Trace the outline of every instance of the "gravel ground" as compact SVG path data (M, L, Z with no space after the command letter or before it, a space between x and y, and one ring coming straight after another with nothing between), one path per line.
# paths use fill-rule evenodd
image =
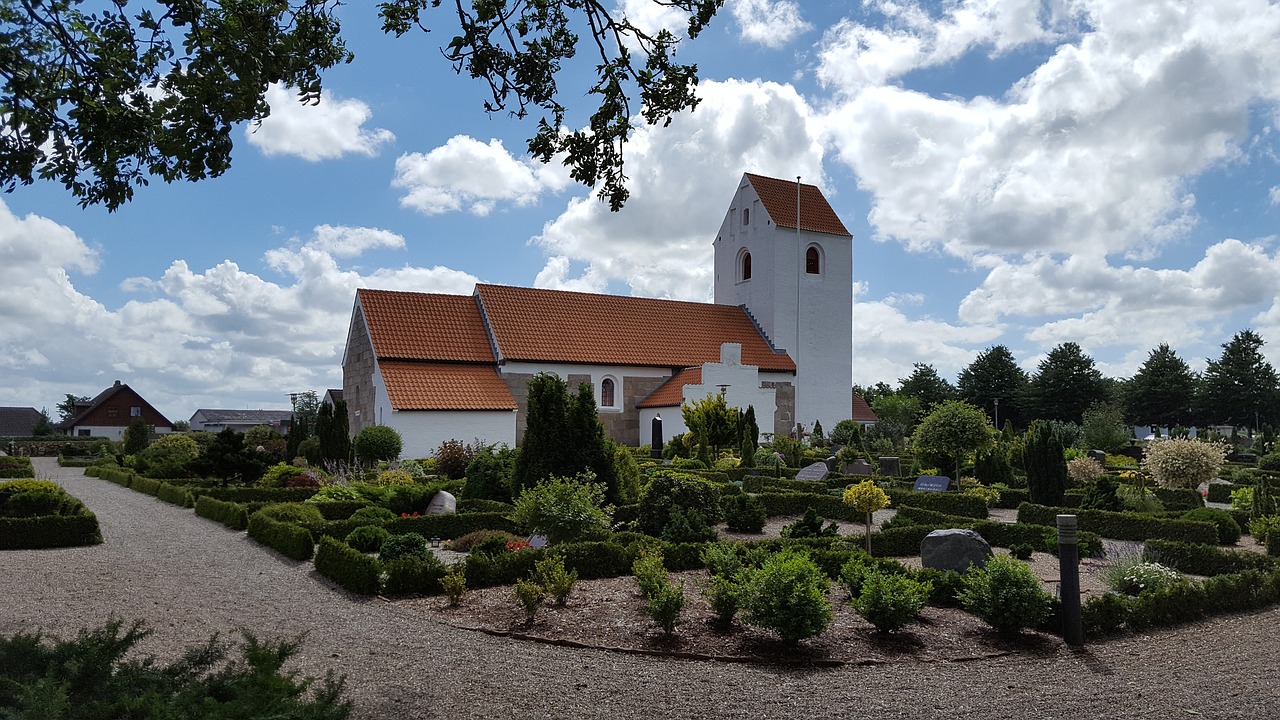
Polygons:
M1193 627L1119 639L1073 651L1061 645L1039 652L961 663L912 663L821 669L719 664L548 646L454 629L381 601L353 597L317 576L309 563L292 562L221 526L154 499L37 458L37 474L60 482L98 514L106 542L96 547L0 553L0 635L41 628L64 636L112 617L145 619L156 631L143 649L167 656L216 632L231 633L243 626L266 638L307 634L295 664L305 674L320 675L330 668L346 675L358 718L844 718L869 714L877 718L1165 718L1184 715L1212 718L1273 718L1280 698L1280 609L1223 618Z

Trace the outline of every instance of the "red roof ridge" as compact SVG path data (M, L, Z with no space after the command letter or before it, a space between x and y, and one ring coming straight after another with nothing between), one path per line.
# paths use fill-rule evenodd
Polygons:
M852 237L819 188L815 185L765 176L747 172L743 176L750 182L775 225L784 228L796 228L797 200L799 200L802 230L847 237ZM797 184L799 188L799 198L797 198Z

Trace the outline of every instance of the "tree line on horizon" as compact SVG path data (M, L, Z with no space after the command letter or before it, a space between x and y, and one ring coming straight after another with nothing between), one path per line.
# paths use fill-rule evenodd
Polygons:
M1124 423L1167 428L1224 425L1256 431L1265 426L1280 426L1280 376L1260 352L1266 341L1247 328L1222 345L1221 356L1209 360L1204 370L1198 373L1165 342L1155 347L1132 378L1107 378L1097 368L1093 358L1074 342L1063 342L1050 351L1031 374L1020 367L1007 345L989 346L959 373L955 385L939 375L930 363L914 363L912 372L894 387L884 382L852 388L870 404L881 422L901 424L906 433L934 406L947 400L961 400L982 409L996 425L1024 429L1037 419L1082 423L1086 412L1103 410L1123 419Z

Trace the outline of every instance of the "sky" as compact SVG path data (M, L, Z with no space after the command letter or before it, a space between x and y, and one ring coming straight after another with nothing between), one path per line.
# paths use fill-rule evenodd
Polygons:
M53 408L68 393L91 396L122 379L175 422L202 408L288 408L290 392L341 387L341 361L356 287L468 294L481 282L710 302L713 241L743 171L817 184L854 237L854 384L895 383L925 362L950 381L986 347L1005 344L1028 372L1058 343L1076 341L1110 377L1129 377L1161 342L1199 370L1236 332L1251 327L1267 341L1263 354L1280 366L1280 5L1259 0L985 0L969 2L728 0L710 27L679 50L678 60L699 64L701 105L664 128L641 128L624 151L631 200L616 214L558 165L541 165L524 151L536 121L483 112L486 87L455 72L438 50L452 35L447 13L435 11L436 32L391 39L364 2L341 8L344 33L356 60L327 74L321 103L301 106L287 88L270 88L271 117L236 131L232 168L219 179L169 185L156 180L116 213L81 207L61 185L40 182L0 196L0 405ZM682 18L648 0L620 0L617 10L647 28L682 27ZM582 87L565 85L560 97L583 123Z

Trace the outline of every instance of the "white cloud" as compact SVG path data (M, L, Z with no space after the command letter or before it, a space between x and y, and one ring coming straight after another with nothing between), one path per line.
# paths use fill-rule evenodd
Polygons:
M552 258L537 279L540 286L602 291L611 283L625 284L636 295L709 301L712 284L712 243L735 186L744 171L789 178L799 175L822 186L822 150L810 108L793 88L768 82L703 82L698 91L703 100L696 112L680 114L668 128L640 128L625 150L631 197L622 211L613 213L598 199L573 198L563 213L547 224L534 240ZM580 275L570 276L570 261L585 267Z
M1272 186L1269 191L1269 202L1273 205L1280 205L1280 186Z
M350 154L375 156L381 146L394 140L394 134L383 128L366 129L362 126L372 117L372 110L363 102L355 99L341 100L326 92L316 105L300 103L292 90L273 84L265 95L272 112L259 126L246 128L246 139L267 156L292 155L313 162L338 158Z
M916 362L930 363L940 375L952 381L977 355L973 347L983 347L997 340L1003 329L993 324L969 324L959 325L927 317L910 317L900 309L904 298L890 296L879 300L856 301L854 308L854 357L853 380L855 384L873 384L879 380L894 384L896 379L909 376ZM906 298L910 305L920 298Z
M824 115L837 156L858 174L860 187L874 195L871 221L878 234L916 249L940 249L971 262L988 253L1059 252L1100 256L1122 254L1132 259L1152 258L1169 242L1186 236L1197 220L1189 180L1212 168L1239 160L1247 137L1251 104L1280 100L1280 64L1273 42L1280 34L1280 7L1254 2L1188 4L1169 0L1144 4L1142 13L1126 2L1079 2L1055 19L1043 20L1028 3L972 3L950 6L942 22L932 23L913 6L880 4L896 21L887 30L844 22L825 36L818 76L842 98ZM1001 49L1056 38L1063 18L1084 19L1087 27L1001 97L935 97L887 83L912 71L957 58L979 46Z
M518 158L509 153L500 140L494 139L487 143L459 134L428 153L408 153L397 159L393 187L405 189L406 193L401 199L401 205L431 215L465 209L474 215L483 216L492 211L498 202L511 202L521 207L537 203L543 192L560 190L570 182L567 171L557 163L543 164L528 158Z
M744 40L772 48L779 48L789 43L801 34L811 29L812 25L802 18L799 4L786 0L730 0L729 9L741 28L741 35Z
M676 8L649 0L619 0L617 7L619 13L646 34L655 35L662 30L667 30L678 38L682 38L686 36L689 14Z
M398 235L377 229L318 226L309 237L265 253L265 269L281 276L274 280L229 260L200 271L177 259L157 278L131 278L123 286L136 297L111 310L76 289L66 271L92 271L97 258L71 230L40 217L15 218L0 200L0 312L25 322L0 324L0 345L7 349L2 366L22 374L22 398L13 387L0 389L0 404L32 405L61 398L65 392L94 395L117 378L129 382L173 420L184 419L198 407L220 407L231 396L266 407L285 407L289 390L341 386L340 363L356 287L470 294L477 277L444 267L405 267L361 272L338 262L368 249L402 246Z

